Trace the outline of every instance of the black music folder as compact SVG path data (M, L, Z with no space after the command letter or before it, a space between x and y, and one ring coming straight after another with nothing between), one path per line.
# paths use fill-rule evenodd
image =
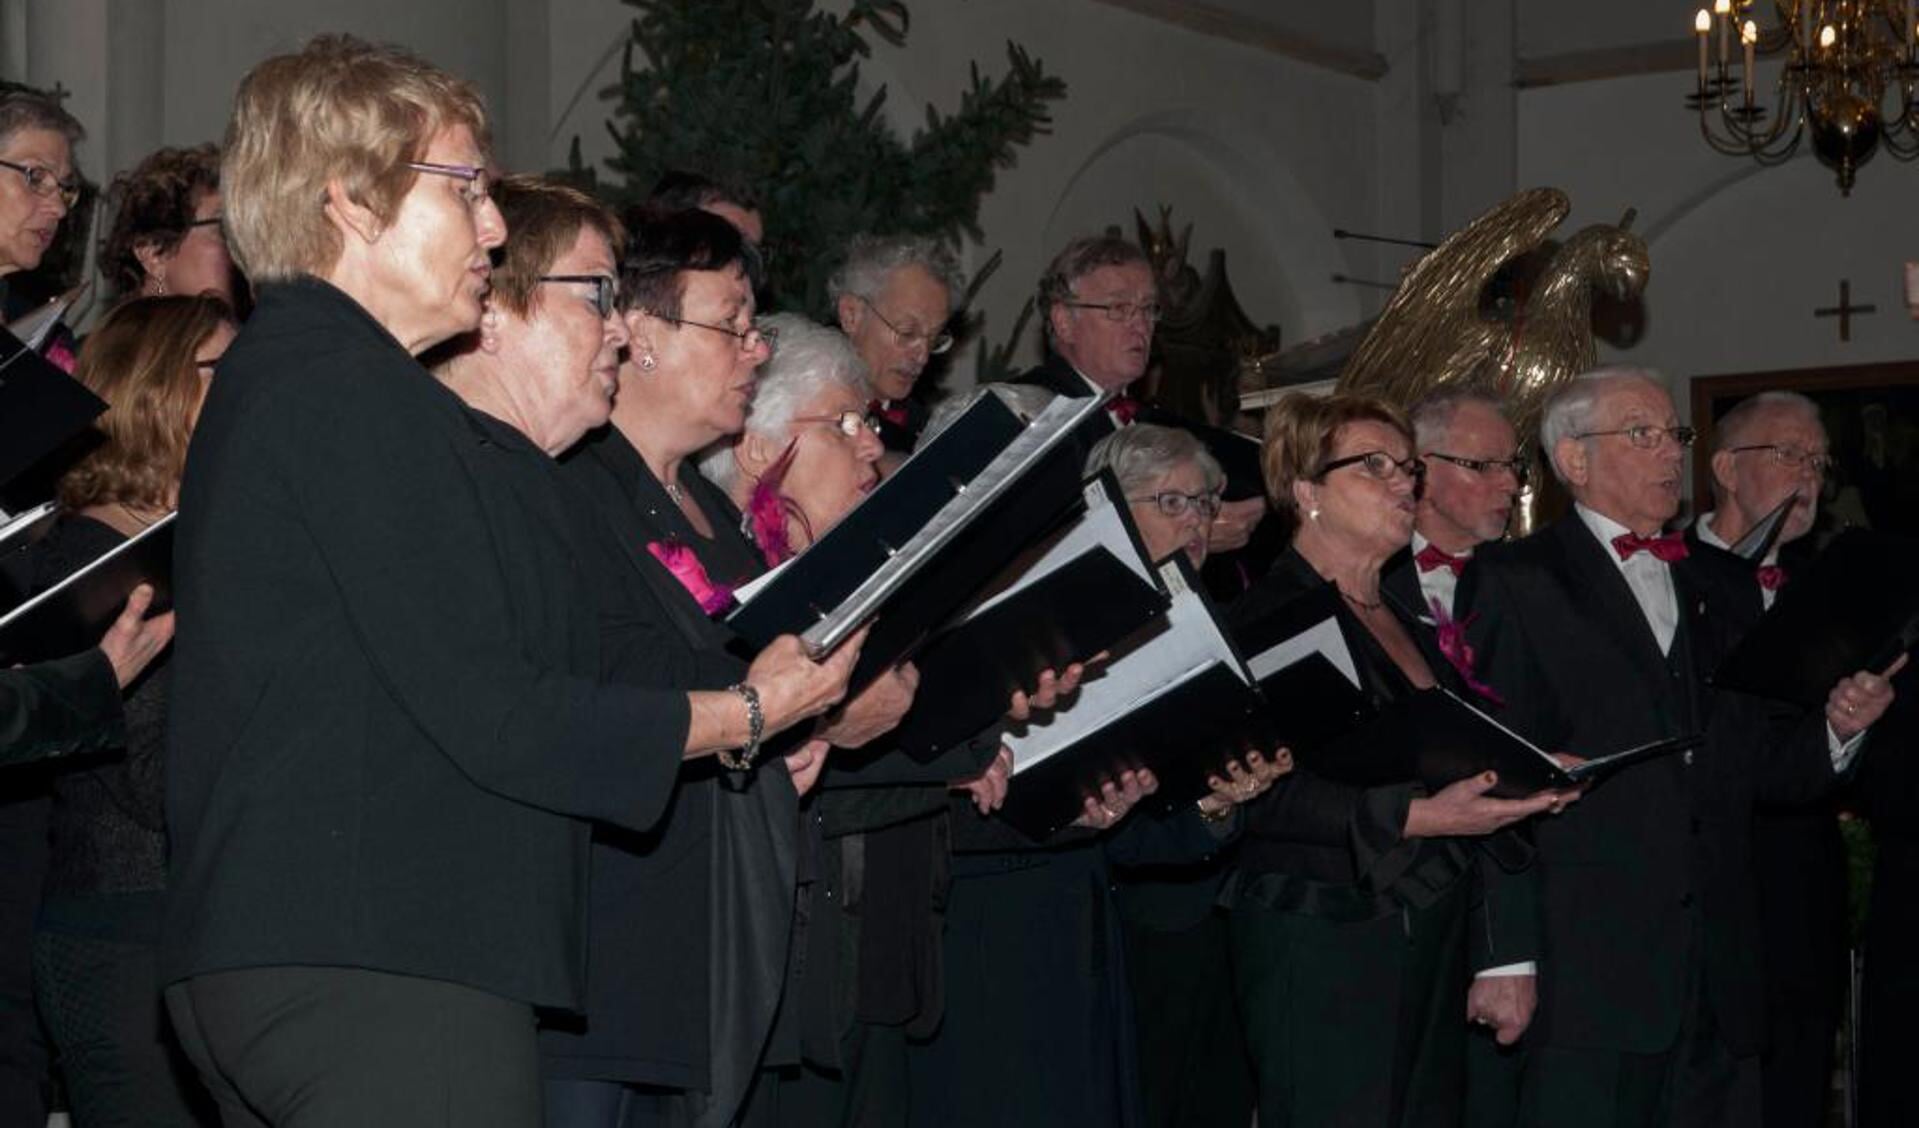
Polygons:
M1489 794L1502 798L1523 798L1547 789L1568 790L1600 779L1634 763L1700 746L1705 738L1697 734L1661 740L1595 757L1571 768L1562 767L1552 756L1446 688L1420 689L1337 739L1295 751L1295 762L1320 776L1359 787L1387 786L1416 780L1432 792L1479 772L1494 771L1499 779Z
M742 603L725 620L753 649L763 647L781 634L797 634L815 657L830 652L863 625L874 622L853 678L855 690L904 659L1075 504L1082 481L1081 431L1108 429L1103 397L1058 398L1027 424L996 396L984 396L906 462L806 551L735 595Z
M1159 576L1171 599L1165 614L1084 682L1072 706L1006 735L1004 742L1014 752L1014 776L999 817L1036 840L1046 838L1078 818L1084 796L1096 794L1101 782L1129 769L1150 768L1159 779L1158 802L1163 806L1193 802L1207 791L1205 776L1220 772L1228 759L1250 750L1270 751L1252 678L1199 587L1196 575L1182 554L1160 565Z
M1715 687L1794 703L1810 709L1822 708L1835 682L1860 670L1879 671L1919 639L1919 540L1855 528L1833 539L1808 570L1781 589L1772 607L1721 662L1709 679Z
M0 486L10 481L46 455L82 431L108 406L98 397L11 333L0 329Z
M1170 599L1158 582L1117 481L1108 470L1083 487L1084 508L1055 533L1014 562L984 594L915 653L923 690L892 736L898 748L922 762L974 737L1004 713L1014 690L1032 690L1041 670L1059 670L1114 646L1164 612Z
M0 662L18 664L57 658L93 648L124 607L128 594L141 583L152 584L156 593L149 614L160 614L170 607L174 514L167 514L129 540L70 575L58 585L40 593L0 619Z
M57 501L47 501L10 517L0 527L0 613L10 610L24 600L26 592L27 549L46 534L58 518L60 511Z

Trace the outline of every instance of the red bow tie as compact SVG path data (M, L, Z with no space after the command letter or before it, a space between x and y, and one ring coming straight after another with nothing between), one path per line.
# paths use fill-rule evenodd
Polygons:
M1669 563L1686 558L1690 554L1682 534L1676 532L1654 537L1642 537L1628 532L1614 537L1611 542L1620 559L1624 562L1641 550L1649 552L1658 560Z
M1786 581L1787 575L1785 568L1776 565L1762 565L1756 571L1757 580L1762 588L1768 591L1778 591Z
M1142 406L1141 402L1129 394L1121 394L1112 399L1106 407L1120 425L1129 425L1139 412Z
M908 420L908 411L903 403L892 403L876 399L869 403L869 414L877 415L898 427L906 427Z
M1415 555L1415 562L1421 573L1429 572L1441 567L1449 568L1456 578L1462 574L1468 562L1469 557L1453 555L1430 543Z

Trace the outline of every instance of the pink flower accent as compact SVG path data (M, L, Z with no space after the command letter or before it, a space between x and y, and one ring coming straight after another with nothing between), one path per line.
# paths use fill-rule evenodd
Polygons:
M796 506L780 490L796 456L797 440L793 440L754 485L747 502L746 513L748 532L763 555L768 567L776 566L795 554L788 533L789 517L797 518L804 527L805 519Z
M1503 707L1505 703L1500 695L1490 686L1477 678L1475 670L1475 651L1466 640L1466 628L1477 616L1469 614L1464 621L1456 620L1449 615L1438 597L1433 597L1429 602L1434 615L1438 645L1442 654L1460 675L1468 689L1494 705Z
M77 358L65 336L57 336L45 350L45 359L69 375L73 374L77 366Z
M704 612L711 615L727 609L733 602L732 588L712 581L695 553L687 546L676 541L654 541L647 544L647 549L691 594Z

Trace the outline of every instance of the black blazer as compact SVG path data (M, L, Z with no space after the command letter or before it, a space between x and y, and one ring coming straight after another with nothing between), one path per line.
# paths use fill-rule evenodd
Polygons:
M322 280L263 285L256 313L221 362L189 451L176 536L175 595L179 617L166 786L172 874L161 964L166 981L228 969L285 965L347 966L446 980L538 1005L576 1006L582 996L588 819L644 830L662 813L679 770L688 720L684 693L613 685L601 679L601 628L586 544L564 516L565 488L552 461L517 432L465 407L354 301Z
M1476 555L1473 634L1485 677L1508 702L1499 718L1542 747L1592 755L1697 730L1708 736L1703 749L1627 769L1601 783L1566 813L1535 826L1543 878L1546 960L1541 979L1541 1007L1528 1038L1547 1045L1651 1054L1672 1046L1684 1009L1690 973L1703 968L1707 999L1726 1045L1737 1054L1757 1052L1763 1039L1751 829L1755 802L1804 800L1822 794L1835 783L1822 719L1707 687L1706 674L1761 613L1757 589L1744 563L1718 550L1700 549L1670 568L1681 618L1670 655L1663 655L1609 549L1573 513L1525 540L1485 548Z
M125 741L120 691L105 655L96 649L62 659L9 669L0 669L0 766L117 747Z
M1469 966L1481 969L1539 958L1537 930L1527 871L1531 855L1523 840L1507 832L1477 844L1462 840L1406 839L1402 832L1411 800L1422 792L1413 783L1366 789L1339 784L1298 768L1248 807L1238 869L1226 896L1274 907L1349 920L1367 919L1430 902L1462 881L1470 881L1475 914ZM1229 610L1229 620L1245 623L1327 583L1297 551L1288 549L1271 571ZM1342 605L1338 617L1365 691L1382 707L1412 692L1412 685L1373 637ZM1434 645L1431 631L1388 583L1382 589L1389 606L1421 650L1438 683L1460 690L1459 680Z

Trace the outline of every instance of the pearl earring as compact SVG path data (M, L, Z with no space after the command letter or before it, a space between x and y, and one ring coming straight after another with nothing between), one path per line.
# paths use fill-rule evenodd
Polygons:
M1320 511L1318 507L1313 507L1308 512L1309 519L1316 522L1319 519Z
M656 365L655 359L650 355L642 355L639 360L639 366L644 371L651 371L655 369Z

